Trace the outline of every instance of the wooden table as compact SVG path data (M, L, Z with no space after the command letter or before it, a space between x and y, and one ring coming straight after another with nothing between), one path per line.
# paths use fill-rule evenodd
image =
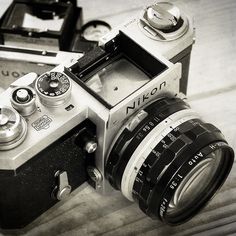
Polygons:
M189 222L176 227L170 227L148 218L140 211L136 205L129 202L118 191L110 196L102 196L98 194L90 187L85 184L82 188L71 196L69 200L56 206L40 217L26 229L25 235L80 235L151 235L177 235L181 236L188 235L236 235L236 164L232 172L221 190L205 209ZM190 14L194 16L197 31L195 44L193 48L189 79L188 93L189 101L193 108L199 112L206 121L211 122L221 129L232 146L236 151L236 34L236 1L232 0L221 1L217 0L213 1L209 0L202 1L198 0L180 0L175 2L185 9ZM100 0L80 0L79 4L83 7L85 22L94 19L102 19L115 26L131 15L137 14L144 5L154 1L134 0L122 0L118 1ZM2 12L9 0L2 0L0 4ZM20 235L20 231L14 234ZM3 235L13 234L12 232Z

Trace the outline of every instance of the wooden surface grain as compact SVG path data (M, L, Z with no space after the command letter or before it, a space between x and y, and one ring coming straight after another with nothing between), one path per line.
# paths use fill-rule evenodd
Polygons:
M189 222L176 227L169 227L157 221L151 220L142 213L135 204L129 202L118 191L109 196L101 196L86 184L78 190L66 201L54 207L40 217L23 232L4 232L3 235L48 235L52 236L61 235L151 235L159 236L172 235L180 236L189 235L236 235L236 165L234 165L232 172L221 190L205 209ZM236 34L236 0L227 0L223 1L217 0L181 0L174 1L194 17L197 31L195 44L193 48L190 70L188 91L189 101L193 108L199 112L205 120L213 123L221 129L232 146L236 151ZM137 14L144 5L154 1L135 0L122 0L118 1L100 0L80 0L79 4L83 7L85 22L94 19L104 19L114 27L133 14ZM9 1L4 0L0 2L0 14Z

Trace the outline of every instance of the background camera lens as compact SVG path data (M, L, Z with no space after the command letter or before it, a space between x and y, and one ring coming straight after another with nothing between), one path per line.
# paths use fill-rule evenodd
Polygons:
M139 122L135 128L129 129L129 124L125 125L123 130L117 138L109 155L106 166L106 177L113 187L120 190L129 200L137 202L144 213L153 218L157 218L169 224L179 224L184 222L192 217L213 197L215 193L224 182L231 170L234 158L234 154L232 149L228 145L220 131L215 126L203 122L195 112L191 110L187 104L182 100L178 98L164 98L156 101L144 109L147 114L143 120Z

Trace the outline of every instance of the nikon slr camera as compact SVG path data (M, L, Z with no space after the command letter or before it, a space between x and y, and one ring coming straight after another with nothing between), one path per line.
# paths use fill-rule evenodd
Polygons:
M173 4L161 2L148 6L136 17L128 21L101 38L99 46L76 61L60 65L38 77L35 73L28 74L14 82L0 97L0 227L7 229L12 229L24 227L59 201L63 200L74 190L87 181L101 194L108 194L115 189L120 190L126 198L137 203L144 213L154 219L158 219L170 225L180 224L190 219L209 201L224 182L230 172L234 159L234 154L220 131L214 125L204 122L200 117L183 99L186 92L190 55L194 34L191 20Z

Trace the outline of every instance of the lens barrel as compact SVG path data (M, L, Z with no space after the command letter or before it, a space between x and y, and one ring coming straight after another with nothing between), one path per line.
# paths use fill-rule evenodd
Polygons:
M191 110L188 104L178 98L163 98L152 103L142 110L148 114L138 123L136 127L130 130L126 124L117 138L109 154L106 165L106 177L112 186L116 189L120 190L129 200L137 202L144 213L153 218L157 218L168 224L174 225L182 223L190 219L209 201L224 182L228 175L232 167L234 159L234 154L232 149L228 145L219 129L211 124L203 122L196 113ZM199 185L195 183L194 179L199 178L200 173L202 175L201 183L201 188L199 191ZM213 168L210 171L206 168ZM191 190L191 194L187 193ZM205 179L209 181L202 181ZM175 203L174 209L173 202Z

